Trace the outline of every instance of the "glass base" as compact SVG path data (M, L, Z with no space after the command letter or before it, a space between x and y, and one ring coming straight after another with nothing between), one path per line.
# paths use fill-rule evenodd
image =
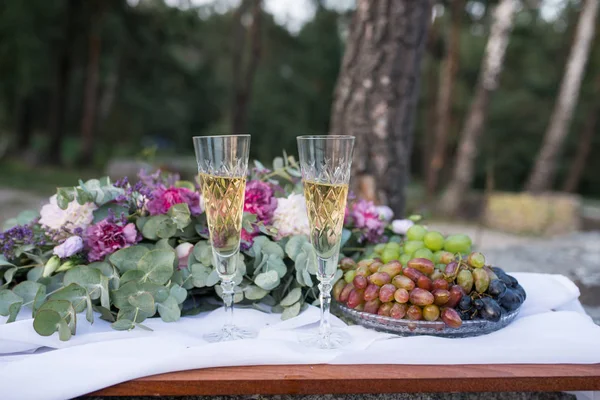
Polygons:
M252 329L242 327L232 326L224 326L223 328L217 331L205 334L203 337L206 341L214 343L217 342L230 341L234 340L249 339L257 337L258 332Z
M322 349L339 349L346 346L352 342L352 337L346 332L340 329L332 328L328 335L322 336L318 329L307 333L299 334L299 339L300 343L307 347Z

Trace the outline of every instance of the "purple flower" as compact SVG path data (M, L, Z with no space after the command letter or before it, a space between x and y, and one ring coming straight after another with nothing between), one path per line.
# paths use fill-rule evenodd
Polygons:
M245 191L245 196L244 211L256 215L258 220L266 224L270 224L272 220L274 211L277 207L277 200L273 195L273 190L269 184L257 180L253 180L247 183Z
M190 211L192 215L199 215L202 211L200 204L200 197L197 193L186 188L178 188L172 187L167 189L162 187L159 187L153 191L151 199L147 204L147 208L151 215L159 215L166 214L171 207L176 204L184 203L188 204Z
M385 222L380 217L380 213L372 201L360 200L353 203L349 211L348 216L354 228L362 229L362 233L359 239L360 243L365 240L372 243L376 243L380 241L384 232Z
M88 250L88 260L91 262L102 260L104 257L113 253L120 249L128 247L140 241L142 237L138 233L134 224L130 223L124 226L109 222L107 218L98 223L89 227L86 233L86 247Z
M77 236L71 236L61 244L55 247L52 254L56 255L62 259L70 257L75 254L79 253L83 248L83 241L81 237Z

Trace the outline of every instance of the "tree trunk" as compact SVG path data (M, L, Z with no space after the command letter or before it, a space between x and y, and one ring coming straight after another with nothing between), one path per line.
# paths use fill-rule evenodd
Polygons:
M96 119L96 109L99 75L99 67L101 51L101 25L103 14L103 5L94 1L91 18L91 23L89 28L88 47L88 62L86 72L86 81L84 90L83 107L83 114L81 128L82 147L79 162L82 165L93 163L94 130Z
M234 34L232 35L234 42L232 64L233 76L232 133L243 133L247 132L247 115L254 77L256 72L262 51L261 46L261 19L262 15L261 6L262 0L243 0L236 12L234 16ZM242 22L243 15L250 4L252 4L252 24L249 33L251 45L249 59L244 71L245 40Z
M440 202L440 210L449 215L456 213L462 202L464 193L470 188L474 174L474 165L477 155L477 142L483 131L486 121L491 94L497 89L506 50L513 23L516 5L514 0L501 0L493 13L493 20L474 96L459 142L452 178Z
M51 140L47 156L47 160L58 165L62 164L62 144L65 132L66 109L68 102L68 86L72 63L71 50L72 43L76 33L75 19L80 1L76 0L69 0L66 4L66 22L65 35L60 46L55 78L55 83L51 108L50 124Z
M424 116L425 120L423 124L424 133L422 146L421 150L422 174L424 181L429 174L431 151L430 145L433 141L435 129L435 106L438 94L436 82L439 76L438 69L437 45L440 26L439 18L434 18L431 22L429 29L427 43L427 50L430 60L428 67L426 81L425 109ZM429 204L429 195L427 199L427 204Z
M594 135L600 112L600 101L595 97L589 110L583 130L579 139L577 148L574 160L571 165L563 186L563 191L568 192L575 192L579 185L592 145ZM600 92L600 75L597 75L595 83L595 91L596 93Z
M452 100L453 90L459 62L460 50L461 18L464 12L464 0L453 0L451 4L451 30L448 48L440 76L439 89L436 108L435 123L435 135L431 143L434 152L427 159L431 161L428 170L426 186L428 198L431 198L437 189L440 171L444 165L447 145L448 135L451 126Z
M580 16L575 36L575 41L572 48L549 125L546 131L541 148L537 156L534 167L526 185L526 190L536 193L551 189L553 184L558 156L567 135L577 101L580 87L594 35L596 17L599 0L585 0Z
M351 185L357 194L390 206L398 218L404 214L405 198L404 190L408 182L415 108L418 99L421 61L426 41L428 21L431 17L431 4L429 0L359 0L351 25L341 70L335 91L330 134L356 136Z

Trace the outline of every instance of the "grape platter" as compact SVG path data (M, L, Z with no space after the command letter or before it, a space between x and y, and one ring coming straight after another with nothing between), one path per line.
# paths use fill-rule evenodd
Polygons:
M405 321L410 331L414 330L420 325L449 330L460 328L465 323L474 326L479 321L487 327L482 333L486 333L507 324L515 317L526 296L525 291L516 279L498 267L487 265L484 254L471 251L472 241L467 235L451 235L446 237L439 232L429 231L423 225L413 225L407 232L404 239L376 245L371 253L358 260L344 258L338 263L345 275L334 285L333 293L334 298L347 315L360 315L374 320L370 315Z

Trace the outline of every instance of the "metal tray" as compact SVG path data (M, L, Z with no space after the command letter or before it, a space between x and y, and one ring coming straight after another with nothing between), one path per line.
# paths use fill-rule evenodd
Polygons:
M463 321L461 328L452 328L447 326L441 321L413 321L405 319L397 319L354 310L334 301L333 308L337 315L343 319L370 329L402 336L409 336L426 335L450 338L460 338L478 336L491 333L507 326L516 318L520 310L520 308L510 312L503 311L500 321L494 322L482 319Z

